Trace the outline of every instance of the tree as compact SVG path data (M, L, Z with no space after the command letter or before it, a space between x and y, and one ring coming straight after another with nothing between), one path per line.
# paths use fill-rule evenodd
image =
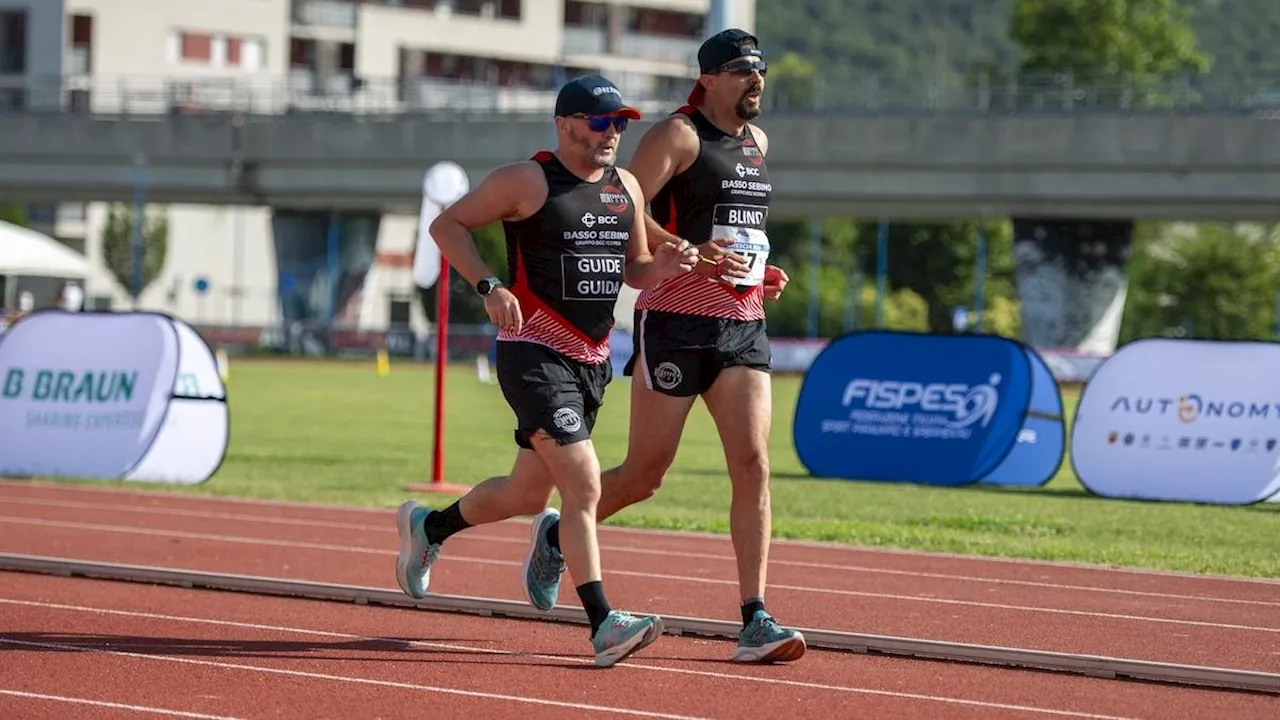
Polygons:
M1191 9L1173 0L1016 0L1011 21L1011 37L1020 45L1021 69L1025 72L1081 72L1091 80L1114 85L1126 84L1141 96L1152 92L1168 79L1182 74L1203 72L1209 68L1209 58L1197 48L1197 40L1190 24ZM1105 102L1121 102L1120 94L1106 94L1101 100Z
M797 54L788 52L783 54L781 58L770 63L770 75L765 89L772 99L771 105L781 110L794 109L810 110L816 108L820 99L820 89L816 65L811 61Z
M133 229L136 219L132 210L115 204L110 210L101 237L104 262L107 268L132 299L135 307L142 292L160 276L166 260L168 240L168 218L162 211L152 215L145 214L141 227L141 265L138 284L135 288L135 271L133 241Z
M1275 336L1276 287L1280 274L1280 249L1269 236L1253 237L1224 225L1206 224L1190 230L1161 226L1139 239L1135 253L1128 305L1129 311L1122 332L1125 340L1151 336L1174 336L1229 340L1268 340Z
M16 204L4 204L0 206L0 221L23 227L27 227L27 218L25 209L22 205Z
M481 324L489 322L482 298L474 291L474 286L451 267L450 272L450 296L449 318L452 323L465 324ZM507 263L505 239L501 222L475 229L472 235L480 257L498 277L507 282ZM433 287L419 292L422 310L432 322L436 322L437 288Z
M1124 84L1149 96L1135 99L1134 104L1151 104L1150 94L1164 81L1181 72L1205 70L1209 60L1197 49L1188 9L1173 0L1016 0L1010 25L1011 36L1020 46L1022 71L1067 71L1111 84L1118 89ZM1019 257L1048 258L1051 263L1038 262L1019 266L1018 274L1026 339L1036 345L1070 347L1091 336L1097 313L1075 313L1066 318L1061 311L1043 312L1048 307L1106 307L1112 295L1125 289L1111 287L1110 277L1125 273L1133 231L1133 222L1013 218ZM1129 101L1124 92L1105 93L1094 102L1118 107ZM1026 294L1029 288L1035 288L1035 302ZM1055 298L1056 303L1040 302Z
M960 221L951 223L888 223L888 276L891 287L909 289L923 300L927 308L927 329L934 332L953 332L952 311L958 305L974 311L979 222ZM1014 297L1012 246L1008 223L985 223L987 249L983 296L984 331L1017 337L1020 324L1011 321L1010 312ZM876 272L878 223L859 224L858 238L863 260L862 271L870 277Z

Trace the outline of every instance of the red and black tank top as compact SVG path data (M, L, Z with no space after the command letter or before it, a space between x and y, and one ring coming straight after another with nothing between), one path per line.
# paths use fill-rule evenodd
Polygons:
M651 200L652 215L665 229L692 243L701 244L713 238L732 239L731 249L745 256L750 264L750 275L738 285L730 286L690 273L663 281L641 292L635 306L639 309L743 320L764 319L762 284L770 249L769 241L765 231L772 191L763 153L755 142L748 124L738 136L730 135L717 128L697 109L687 105L676 112L689 117L698 133L700 154L690 167L674 176Z
M531 158L540 164L548 185L547 200L537 213L523 220L503 223L506 239L510 288L519 300L524 321L519 333L500 331L498 340L536 342L583 363L599 363L609 358L608 335L614 324L614 306L622 283L626 254L636 210L616 168L606 168L600 180L588 183L568 170L551 152L543 151Z

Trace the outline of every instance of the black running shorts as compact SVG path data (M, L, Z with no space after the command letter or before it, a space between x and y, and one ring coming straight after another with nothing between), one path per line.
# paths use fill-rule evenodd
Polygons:
M541 344L516 341L499 341L497 345L497 375L502 392L516 416L515 442L522 448L533 449L529 439L537 430L544 430L561 446L588 439L592 433L607 384L612 380L612 366L609 360L596 365L586 364L569 358Z
M771 353L764 320L746 321L642 310L636 310L634 327L635 351L623 371L626 376L639 375L649 388L667 395L682 397L699 395L709 390L721 371L729 367L742 366L771 373ZM643 357L643 366L637 373L636 365Z

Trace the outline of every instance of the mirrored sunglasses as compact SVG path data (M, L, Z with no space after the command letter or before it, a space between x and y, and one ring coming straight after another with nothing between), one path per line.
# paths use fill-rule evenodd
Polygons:
M610 115L592 115L578 114L573 117L585 119L589 130L596 133L605 132L611 125L620 133L626 130L629 120L627 117Z
M740 59L729 62L723 65L718 68L718 72L723 72L738 76L750 75L753 71L757 71L763 76L767 74L767 63L762 59L758 60Z

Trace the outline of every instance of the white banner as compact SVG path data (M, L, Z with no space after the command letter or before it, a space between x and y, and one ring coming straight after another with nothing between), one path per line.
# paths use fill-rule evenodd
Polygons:
M430 288L438 278L442 266L440 250L429 232L431 224L443 210L468 192L469 180L463 168L455 163L446 161L434 164L423 177L422 198L413 268L414 284L421 288Z
M213 353L205 341L191 328L179 320L168 318L178 335L180 360L171 398L160 431L145 456L125 480L199 484L214 474L222 462L229 443L229 410L226 401L226 391Z
M830 340L826 338L769 338L771 353L771 365L774 370L780 372L805 372L820 352L826 347Z
M1148 339L1127 344L1097 369L1082 393L1072 431L1072 461L1081 483L1100 496L1229 504L1247 504L1263 501L1280 492L1280 373L1280 343Z
M225 455L228 435L226 395L209 348L188 326L165 315L149 313L73 313L50 310L33 313L11 328L0 342L0 475L125 479L193 484L207 480Z

